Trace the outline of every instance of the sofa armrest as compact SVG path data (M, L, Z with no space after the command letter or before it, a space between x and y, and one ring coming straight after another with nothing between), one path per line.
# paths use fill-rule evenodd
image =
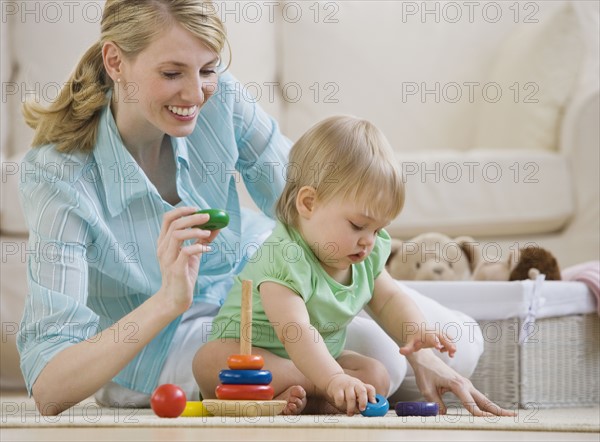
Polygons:
M0 347L0 390L6 390L25 389L25 384L20 368L20 362L16 344L16 334L20 324L28 289L26 277L26 271L27 237L0 235L0 247L2 251L2 265L0 269L0 320L2 328Z
M599 195L600 181L597 168L600 161L600 128L598 124L600 120L600 89L596 87L576 94L566 109L562 124L560 136L560 150L566 157L572 173L575 204L575 222L579 222L578 218L583 218L581 222L598 224L600 215L600 199ZM597 226L594 231L599 232Z

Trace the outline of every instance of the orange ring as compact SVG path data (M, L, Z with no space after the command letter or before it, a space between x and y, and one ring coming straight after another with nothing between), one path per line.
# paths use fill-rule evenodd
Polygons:
M264 358L260 355L245 355L235 354L229 356L227 360L227 364L230 369L235 370L259 370L263 368L264 364Z
M225 400L272 400L274 395L274 388L270 385L227 384L221 384L216 387L215 393L218 399Z

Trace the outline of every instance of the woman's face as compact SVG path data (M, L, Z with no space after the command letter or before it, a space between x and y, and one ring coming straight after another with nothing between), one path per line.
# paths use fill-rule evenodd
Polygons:
M179 25L174 25L167 29L145 49L134 57L123 59L121 80L115 91L117 104L118 122L126 127L127 132L148 136L156 131L157 135L166 134L176 137L188 136L194 129L199 110L216 91L218 55L202 43L199 39Z

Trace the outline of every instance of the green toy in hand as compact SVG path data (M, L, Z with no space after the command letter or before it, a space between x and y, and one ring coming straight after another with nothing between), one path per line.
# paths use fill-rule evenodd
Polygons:
M195 212L197 214L208 214L210 218L208 222L204 223L205 224L194 226L206 230L218 230L223 228L227 226L229 222L229 215L224 211L220 209L206 209Z

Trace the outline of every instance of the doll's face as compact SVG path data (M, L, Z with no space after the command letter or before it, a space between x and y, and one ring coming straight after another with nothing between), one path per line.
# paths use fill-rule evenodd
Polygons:
M471 278L471 259L458 242L444 235L435 234L419 235L411 240L398 241L395 246L395 253L387 265L389 273L396 279L405 280L436 280L443 281L466 280Z

